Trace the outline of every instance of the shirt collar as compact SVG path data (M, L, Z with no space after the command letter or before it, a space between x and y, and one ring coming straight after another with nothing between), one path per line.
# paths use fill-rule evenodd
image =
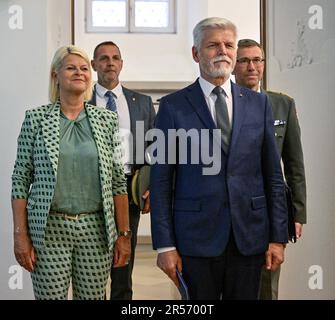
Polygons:
M96 91L99 97L104 98L106 92L108 91L112 91L112 92L116 97L117 98L121 95L122 95L123 92L121 83L119 82L117 86L111 90L109 90L104 87L98 83L96 83Z
M212 93L212 91L216 86L213 84L209 82L200 76L199 79L199 83L202 90L206 98L210 98L209 97ZM231 97L231 82L229 78L221 87L222 88L223 88L227 97Z

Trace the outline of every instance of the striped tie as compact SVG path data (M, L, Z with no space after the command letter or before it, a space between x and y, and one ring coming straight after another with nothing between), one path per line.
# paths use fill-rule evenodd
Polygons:
M112 91L107 91L105 94L105 95L108 99L106 106L107 109L112 111L116 112L117 109L116 104L114 97L114 93L113 95Z
M215 87L212 92L217 96L215 103L216 116L217 128L221 129L221 133L222 139L224 143L224 150L227 152L229 146L231 133L231 128L225 96L224 90L220 87Z

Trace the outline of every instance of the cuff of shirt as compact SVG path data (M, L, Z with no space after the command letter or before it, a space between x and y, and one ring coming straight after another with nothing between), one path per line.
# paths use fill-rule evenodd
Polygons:
M162 248L157 248L157 252L158 254L170 251L176 250L176 247L164 247Z

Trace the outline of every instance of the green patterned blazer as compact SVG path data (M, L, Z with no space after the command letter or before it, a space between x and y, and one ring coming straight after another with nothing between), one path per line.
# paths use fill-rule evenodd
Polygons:
M60 100L53 104L46 105L27 111L25 117L18 140L17 156L12 177L12 199L27 199L28 225L31 238L35 247L42 248L44 244L45 229L51 204L54 194L56 184L59 149ZM121 160L121 152L117 115L110 111L92 106L86 103L85 107L95 141L98 149L100 181L107 239L110 250L112 250L117 234L114 218L114 207L113 196L127 193L125 177Z

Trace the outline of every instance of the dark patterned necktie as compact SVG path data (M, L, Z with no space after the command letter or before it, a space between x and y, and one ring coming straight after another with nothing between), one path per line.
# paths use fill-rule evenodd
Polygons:
M105 94L105 95L108 99L106 106L107 109L112 111L116 112L117 109L116 104L114 97L114 93L113 95L112 91L107 91Z
M214 88L212 92L217 96L217 98L215 102L216 120L217 124L217 128L221 129L221 133L222 139L224 143L224 150L227 152L230 141L231 131L231 127L228 114L227 103L226 103L224 90L220 87L219 86Z

